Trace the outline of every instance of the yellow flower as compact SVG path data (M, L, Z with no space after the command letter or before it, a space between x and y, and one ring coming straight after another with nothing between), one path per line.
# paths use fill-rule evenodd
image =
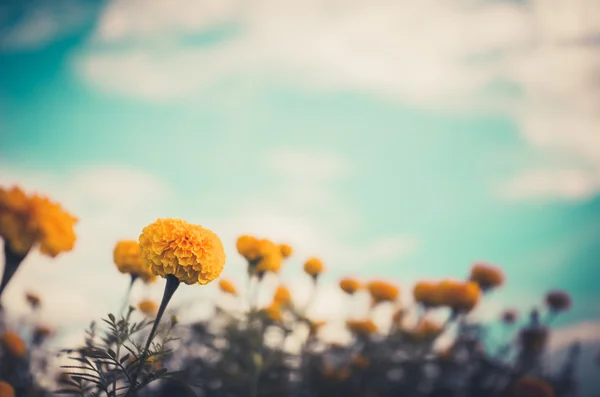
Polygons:
M475 307L479 300L480 294L480 290L478 284L473 282L459 282L448 280L443 280L438 286L439 300L445 305L456 311L469 312Z
M357 334L362 335L369 335L375 333L377 330L377 328L373 321L369 319L365 320L347 320L346 325L349 330Z
M281 267L281 263L283 258L281 251L278 245L271 241L267 239L262 239L258 241L257 249L258 248L259 255L256 261L258 261L254 270L258 273L263 273L271 271L271 272L278 273Z
M34 309L39 307L41 303L41 301L40 297L36 294L31 292L27 292L25 295L27 301Z
M113 252L113 258L118 270L122 273L129 274L140 277L144 282L149 283L156 281L156 276L151 271L150 267L144 264L141 255L139 242L134 240L120 240L115 246Z
M13 187L10 191L0 187L0 234L15 254L25 255L35 243L40 243L40 253L53 257L64 251L69 251L73 248L76 238L73 227L78 219L63 210L59 204L52 202L46 198L36 195L29 197L18 187Z
M443 329L440 325L432 321L425 319L419 323L415 329L411 332L411 336L415 339L420 341L433 340L442 333Z
M264 310L269 318L273 321L278 322L282 320L281 310L281 306L278 302L274 301L273 301L270 306L266 307Z
M24 341L20 337L19 335L15 333L10 331L5 331L0 337L0 344L9 355L16 358L21 358L26 356L27 352L27 348Z
M430 282L418 282L415 286L413 290L413 296L416 302L421 304L426 307L436 307L441 305L440 299L438 292L438 284Z
M286 244L280 244L279 246L281 254L283 258L286 258L292 255L293 251L292 247L290 245Z
M252 236L247 235L243 235L238 238L236 243L236 247L239 253L245 258L249 261L253 261L259 258L260 254L258 247L259 243L258 239Z
M12 386L8 383L0 380L0 397L15 397L15 392Z
M198 225L193 225L179 219L158 219L158 220L144 228L139 238L142 257L147 265L150 265L153 274L166 278L167 275L173 275L186 284L206 284L217 278L222 272L226 258L222 243L218 236L211 231Z
M549 292L546 296L546 303L552 312L556 312L565 311L569 309L571 305L571 298L568 293L563 291L555 290Z
M219 287L222 292L230 294L235 296L237 295L237 291L233 283L228 280L222 278L219 282Z
M151 300L146 299L139 302L138 307L142 313L143 313L148 316L152 316L156 314L158 310L158 306L155 302Z
M554 397L555 393L554 389L546 382L542 380L532 377L526 376L520 378L514 383L513 388L513 393L514 397Z
M281 285L276 289L273 300L278 304L283 306L287 305L291 303L291 296L290 292L288 288L282 285Z
M396 300L399 294L399 289L395 286L389 283L382 281L373 281L366 286L374 302L377 303L388 301L392 302Z
M359 282L357 280L350 278L345 278L341 280L340 279L339 285L342 290L348 294L352 295L353 294L358 290L359 290L361 286Z
M485 291L499 286L503 284L504 280L504 275L501 269L496 267L481 263L480 264L476 264L472 267L470 276L470 280L476 282L483 291Z
M304 265L304 271L309 275L315 278L319 276L324 270L324 267L321 261L317 258L314 257L307 260Z

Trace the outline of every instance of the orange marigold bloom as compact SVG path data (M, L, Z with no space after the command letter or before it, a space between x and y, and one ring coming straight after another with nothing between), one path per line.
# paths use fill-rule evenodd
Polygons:
M546 303L551 311L557 312L564 311L568 310L572 304L570 295L566 292L557 290L554 290L549 292L546 296Z
M141 255L139 242L134 240L122 240L117 242L113 251L113 259L119 271L124 274L131 274L140 278L146 283L151 283L156 281L156 275L153 274L150 267L143 263Z
M8 383L0 380L0 397L15 397L15 392L12 386Z
M157 303L151 300L146 299L139 302L138 307L141 312L148 316L152 316L156 314L158 310L158 306Z
M217 278L221 273L224 267L226 257L222 243L218 236L210 230L198 225L192 225L180 219L159 219L144 228L139 238L142 258L147 265L151 266L152 273L165 278L169 275L173 275L186 284L206 284Z
M499 286L503 284L505 278L503 272L500 268L486 264L480 263L474 265L471 269L470 280L476 282L483 291L485 291Z
M275 302L272 302L270 306L266 307L264 310L268 317L270 319L273 321L278 322L282 321L281 306L278 302L274 301Z
M475 307L479 300L480 294L480 290L478 284L471 282L458 282L447 280L440 282L438 289L439 297L442 303L447 306L456 311L460 311L469 312Z
M352 295L353 294L360 289L361 285L360 284L357 280L350 278L345 278L341 280L340 279L339 285L342 290L348 294Z
M283 258L279 245L276 244L270 240L266 239L262 239L258 241L258 247L259 255L257 259L258 263L256 265L255 272L260 273L271 272L278 273L281 267L281 263Z
M519 379L514 383L513 390L515 397L555 397L555 392L550 384L542 380L535 378L526 376Z
M219 287L222 292L230 294L235 296L237 295L237 291L233 283L226 279L221 279L219 282Z
M279 244L280 252L283 258L286 258L292 255L293 251L293 249L290 245L286 244Z
M357 334L362 335L369 335L375 333L377 330L377 328L373 321L369 319L365 320L347 320L346 325L349 330Z
M412 337L418 340L432 340L439 336L443 331L443 327L436 323L427 319L425 319L417 325L417 327L411 333Z
M9 355L16 358L21 358L26 356L27 352L27 347L24 342L19 335L15 333L10 331L5 331L0 337L0 344Z
M395 285L382 281L373 281L366 286L372 298L375 303L390 301L390 302L395 301L398 297L399 293L399 289Z
M25 297L27 301L31 306L31 307L35 309L39 307L41 303L41 301L40 297L36 294L31 292L27 292L25 295Z
M438 284L430 282L418 282L413 289L413 296L415 301L427 307L436 307L441 305L440 296L438 292Z
M40 243L40 253L53 257L64 251L69 251L73 248L76 238L73 227L78 219L64 211L60 205L51 201L47 198L36 195L29 197L17 186L9 190L0 187L0 234L15 254L25 255L35 243Z
M307 260L304 265L304 270L306 273L314 278L318 277L324 270L324 268L323 264L320 259L314 257Z
M287 305L291 303L291 296L290 292L288 288L282 285L281 285L276 289L273 300L278 304L283 306Z
M253 261L259 258L260 254L258 247L259 243L258 239L252 236L248 235L242 235L237 239L236 246L238 253L249 261Z

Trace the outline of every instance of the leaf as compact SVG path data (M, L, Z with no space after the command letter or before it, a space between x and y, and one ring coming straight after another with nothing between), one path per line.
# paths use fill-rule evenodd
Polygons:
M114 323L115 321L115 316L112 314L108 314L109 319Z
M116 352L109 348L108 350L107 348L107 353L111 358L116 359Z
M120 364L122 364L128 360L131 356L128 352L125 356L124 356L119 360Z

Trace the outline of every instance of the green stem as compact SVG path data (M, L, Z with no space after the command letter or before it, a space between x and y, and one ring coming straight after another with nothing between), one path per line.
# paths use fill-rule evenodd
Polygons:
M4 270L2 280L0 284L0 297L11 279L13 277L22 261L26 257L27 253L20 255L16 253L10 248L10 244L5 240L4 244L5 262Z
M134 282L135 282L138 277L137 275L133 274L131 274L131 280L125 295L120 311L121 315L122 315L126 307L129 302L129 300Z

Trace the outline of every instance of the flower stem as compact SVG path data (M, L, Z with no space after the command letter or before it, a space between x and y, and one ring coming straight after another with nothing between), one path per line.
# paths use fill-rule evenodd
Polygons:
M129 302L129 300L134 282L135 282L138 277L137 275L133 274L131 274L131 280L125 295L120 311L122 315L126 307Z
M6 240L4 244L5 263L3 275L2 280L0 284L0 298L4 290L15 273L23 260L26 257L27 253L20 255L16 253L10 248L9 244Z

